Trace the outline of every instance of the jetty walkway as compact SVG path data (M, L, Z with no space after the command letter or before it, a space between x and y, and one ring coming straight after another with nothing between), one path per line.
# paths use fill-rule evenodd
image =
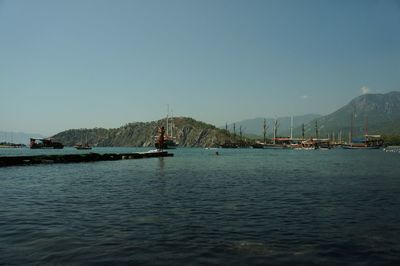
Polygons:
M109 161L131 159L153 158L158 157L171 157L174 155L165 151L152 151L148 152L128 153L109 153L101 154L97 153L79 154L48 155L21 156L0 156L0 167L12 166L41 164L58 163L75 163L88 162Z

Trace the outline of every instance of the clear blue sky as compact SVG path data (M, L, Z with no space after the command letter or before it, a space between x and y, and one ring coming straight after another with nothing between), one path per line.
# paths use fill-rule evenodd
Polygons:
M312 113L327 114L344 105L363 92L382 93L400 89L400 1L390 0L280 0L272 1L196 0L168 1L92 0L34 0L0 0L0 130L33 132L50 135L69 128L118 127L129 122L157 120L165 116L168 103L176 116L187 116L217 125L257 117L270 117Z

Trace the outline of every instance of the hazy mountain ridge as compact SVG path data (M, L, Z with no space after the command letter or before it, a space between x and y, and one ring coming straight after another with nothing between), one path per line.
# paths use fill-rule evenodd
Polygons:
M301 116L294 116L293 121L294 125L293 136L299 138L302 134L302 124L305 123L305 137L316 137L315 122L317 122L319 137L324 139L329 134L338 137L340 131L343 140L347 138L350 130L350 120L354 112L353 136L359 136L365 133L366 118L368 118L368 134L400 135L400 92L391 92L386 94L367 94L356 97L346 105L331 114L324 116L313 114ZM58 133L54 137L65 145L70 146L87 141L89 144L101 146L130 146L143 147L154 146L155 138L158 128L165 125L165 118L157 121L129 123L119 128L109 129L100 128L88 129L72 129ZM202 122L186 117L176 117L174 121L174 136L182 147L208 147L217 146L233 140L232 134L225 130L225 126L218 128L213 125ZM240 126L242 126L242 135L248 135L253 134L258 136L262 135L263 118L254 118L235 123L237 137L240 133ZM278 136L290 136L290 129L291 117L278 117ZM272 137L273 123L275 119L269 118L267 122L268 126L267 134L270 139ZM233 124L228 124L228 130L233 133Z
M35 133L15 132L10 132L0 131L0 142L14 143L19 144L29 144L30 138L42 138L44 137L40 134Z
M395 91L384 94L367 94L361 95L353 99L346 105L334 112L325 116L313 120L305 126L306 135L315 136L315 122L317 121L320 136L325 137L329 134L334 134L338 135L341 130L343 137L348 137L351 126L351 118L354 112L353 135L361 135L365 134L367 125L368 134L384 134L389 135L396 134L400 134L400 92ZM297 128L296 131L301 133L301 128Z

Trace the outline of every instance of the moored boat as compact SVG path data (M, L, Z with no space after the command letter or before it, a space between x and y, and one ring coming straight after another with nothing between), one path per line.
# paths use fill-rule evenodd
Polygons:
M163 135L163 140L161 145L160 139L161 127L159 131L159 136L155 136L155 146L156 148L161 150L166 149L176 149L179 145L177 141L176 142L176 137L173 136L173 131L174 125L173 121L173 117L172 114L170 119L169 115L169 105L168 107L166 119L166 126L161 128L164 130Z
M355 113L354 115L354 111L351 116L351 120L350 131L349 140L347 144L343 144L342 147L344 149L378 149L384 146L384 141L381 136L382 135L369 135L368 132L368 117L365 118L365 134L363 138L353 138L353 128Z
M218 145L221 147L219 148L226 148L230 149L235 148L239 148L239 146L235 143L229 142L227 142L223 144Z
M73 147L77 149L80 150L88 150L92 149L92 147L86 143L87 144L78 144Z
M64 147L65 146L61 143L53 140L54 139L48 138L30 138L30 148L33 149L63 149Z
M13 143L4 142L0 143L0 148L21 148L27 146L24 144L19 144Z
M162 145L162 146L157 142L155 143L155 147L158 149L176 149L178 146L174 139L173 139L168 136L164 136L164 141Z
M389 147L385 147L384 150L385 152L400 153L400 146L387 146Z
M377 146L369 146L361 145L349 144L345 144L347 145L342 145L342 148L345 149L378 149L381 147Z
M252 148L257 149L263 149L265 144L266 143L257 142L256 143L251 145Z
M384 143L384 142L380 135L365 135L364 138L360 139L352 139L352 142L347 144L342 145L343 150L344 149L379 149L383 147Z
M87 138L87 134L86 136L86 140L85 144L82 144L82 140L81 143L76 144L74 147L75 148L79 150L91 150L92 148L89 144Z

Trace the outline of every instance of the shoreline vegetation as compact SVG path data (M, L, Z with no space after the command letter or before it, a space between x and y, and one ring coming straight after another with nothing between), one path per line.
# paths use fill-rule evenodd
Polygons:
M273 133L271 128L267 131L265 139L261 136L247 135L244 130L232 131L225 129L218 128L212 125L189 118L183 117L178 117L174 119L174 127L175 135L180 147L224 147L229 148L253 146L260 142L266 144L274 144L274 142L286 142L287 145L295 141L313 141L317 139L321 139L334 145L339 145L349 143L350 128L346 128L343 130L327 134L322 130L317 131L308 130L303 134L299 129L293 130L293 137L280 135L278 129L275 138L271 136ZM86 129L72 129L57 134L52 137L61 142L66 146L74 146L83 136L87 137L89 143L95 147L154 147L154 136L157 135L157 131L163 124L163 120L144 123L131 123L116 129L106 129L102 128ZM380 136L386 145L400 145L400 135L384 134ZM363 142L366 134L362 126L352 132L352 139L358 138L357 142ZM370 130L373 134L379 135L379 128L374 128L374 131ZM260 124L260 135L262 130Z
M4 142L0 142L0 148L19 148L26 147L26 145L24 144L16 143Z
M318 139L314 136L306 136L305 138L297 137L292 138L279 136L274 139L272 138L267 138L264 140L262 136L250 136L234 134L224 129L215 129L213 130L219 132L218 141L210 143L207 139L212 135L217 135L211 130L200 130L203 133L197 134L197 138L192 136L180 136L179 140L181 144L179 147L194 148L247 148L256 147L262 145L284 145L288 148L294 144L302 142L320 142L329 143L329 147L332 148L339 146L344 145L349 143L348 139L336 139L328 138ZM113 139L103 139L103 140L96 135L96 129L82 129L76 130L73 129L66 131L60 135L56 135L56 139L60 140L67 147L73 147L74 138L70 138L70 133L76 133L76 131L89 132L92 137L92 141L97 139L99 142L88 142L95 147L154 147L154 142L149 141L142 143L139 145L126 144L125 146L123 141L121 141L115 146ZM382 135L380 139L384 142L383 147L392 146L400 146L400 135ZM22 144L10 143L6 142L0 142L0 148L24 148L28 145ZM365 142L362 137L358 137L358 142L361 143ZM131 142L135 140L134 134L131 138ZM195 132L199 131L197 128Z
M180 147L225 147L230 148L251 146L258 143L271 144L289 139L298 141L315 140L323 140L338 145L346 143L352 143L354 138L359 142L367 142L369 136L379 135L387 146L400 145L400 92L396 91L384 94L365 94L357 97L341 108L330 114L305 121L300 125L293 123L293 117L290 126L277 119L267 124L265 118L263 125L259 120L253 126L256 131L250 132L245 125L240 122L225 125L225 127L219 127L188 117L174 117L173 124L171 122L171 130ZM71 129L58 133L51 137L66 146L73 146L85 139L87 143L94 147L154 147L154 138L157 134L158 129L166 123L165 118L157 121L129 123L118 128ZM22 147L22 145L8 142L2 142L0 147Z
M274 139L271 135L273 130L269 130L265 139L261 136L248 135L240 130L238 133L223 129L218 128L212 125L197 121L191 118L179 117L175 119L175 130L177 139L179 143L179 147L223 147L227 148L248 147L256 145L260 143L267 144L273 144L276 142L283 144L290 144L297 141L313 141L317 139L322 139L326 142L330 142L333 146L349 143L349 132L344 132L324 136L322 133L318 138L317 132L304 134L304 138L301 133L295 132L292 138L277 134ZM119 128L115 129L93 128L95 129L72 129L61 132L51 137L61 142L65 146L72 147L81 140L83 136L87 137L87 142L94 147L154 147L154 137L157 133L157 129L162 126L163 120L145 123L131 123ZM400 145L400 135L382 134L381 138L386 146ZM25 144L21 144L6 142L0 142L0 148L22 148L27 146ZM358 132L354 131L353 136L358 137L358 141L362 140L365 135L361 128Z

